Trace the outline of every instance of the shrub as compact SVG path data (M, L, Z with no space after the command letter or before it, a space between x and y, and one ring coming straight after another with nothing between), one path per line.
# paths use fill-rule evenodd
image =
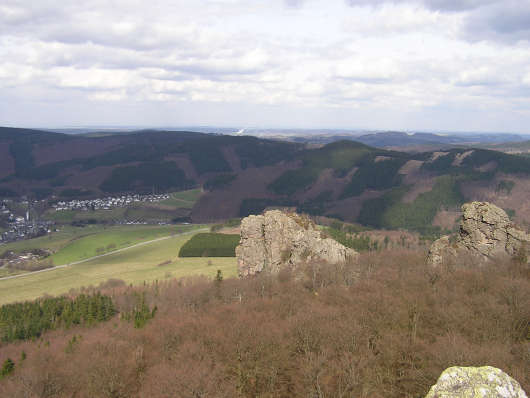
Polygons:
M4 362L0 370L0 378L2 378L12 373L15 367L15 363L9 358L7 358Z

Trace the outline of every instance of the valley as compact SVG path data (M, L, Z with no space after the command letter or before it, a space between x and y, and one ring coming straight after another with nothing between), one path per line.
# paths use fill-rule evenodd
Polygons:
M530 0L296 0L62 1L0 0L0 398L528 398L530 387Z
M356 249L375 251L397 246L424 250L425 243L456 229L461 205L470 200L486 200L506 210L514 222L524 227L530 225L530 158L481 148L474 141L467 146L464 139L422 134L404 135L411 143L430 142L437 137L443 142L462 145L424 152L388 150L396 140L403 140L403 133L384 133L360 136L369 146L353 137L316 145L298 142L276 141L262 138L175 131L142 131L101 135L69 135L36 130L0 128L0 142L9 152L0 162L8 173L0 181L4 216L1 220L5 238L0 246L4 258L0 276L7 277L44 270L37 274L1 281L0 287L16 292L4 295L4 300L32 298L45 293L52 294L103 282L105 278L123 278L128 283L139 283L166 275L170 277L205 272L212 276L217 269L205 269L200 255L176 261L185 233L193 233L208 224L230 221L236 229L241 218L273 208L289 209L322 221L332 237ZM46 225L41 236L13 232L24 225ZM232 258L216 259L224 273L234 275ZM505 147L525 146L525 142L513 138ZM163 248L159 257L150 258L151 248ZM173 255L167 255L171 241L176 241ZM483 146L501 146L486 140ZM83 274L89 269L102 275ZM199 243L194 252L204 254ZM168 264L168 272L156 264ZM130 261L133 252L140 262ZM81 262L70 267L51 268ZM145 270L137 267L145 260ZM134 245L151 242L138 248Z
M191 200L168 200L155 203L137 203L107 210L43 212L41 218L63 223L81 222L164 221L176 220L199 223L210 223L260 212L269 207L287 207L316 216L326 216L375 228L415 230L426 234L439 234L454 227L446 222L443 227L437 221L443 212L455 212L464 201L486 198L511 212L516 222L526 225L530 222L530 210L520 204L520 199L507 199L508 187L512 198L524 198L530 185L530 161L528 157L482 148L480 143L460 141L459 146L421 152L411 151L403 152L370 146L350 139L314 146L302 143L271 140L247 136L235 136L173 131L142 131L94 137L2 128L0 132L0 140L9 150L9 155L1 161L3 170L13 170L0 181L0 194L6 198L12 196L44 199L49 207L64 200L66 194L75 195L68 200L89 200L133 194L146 195L153 192L175 195L190 188ZM383 207L376 220L371 214L373 199ZM408 222L407 207L417 209L414 220ZM509 147L526 144L514 142Z
M333 397L348 391L363 396L424 395L441 371L454 363L478 366L493 361L528 387L528 363L523 353L528 339L528 271L525 245L509 247L515 256L475 268L466 263L465 235L459 226L462 203L480 199L500 206L476 205L500 215L507 243L514 224L523 226L516 235L528 240L524 230L530 223L530 158L478 146L444 146L422 152L370 146L350 139L318 144L181 132L142 131L129 134L63 137L49 132L25 131L20 135L0 129L11 158L2 160L9 173L0 180L4 238L0 250L0 356L6 357L0 377L0 394L20 391L20 379L37 389L57 388L60 394L78 391L95 396L163 396L169 391L195 391L216 397L220 385L225 396L306 396L320 390ZM450 258L456 244L462 253L455 266L443 264L443 256ZM52 359L61 371L48 370L53 380L44 378L40 369ZM88 358L104 375L87 368L76 378ZM459 230L458 241L438 237ZM47 227L40 234L28 234L36 224ZM479 227L489 232L487 222Z

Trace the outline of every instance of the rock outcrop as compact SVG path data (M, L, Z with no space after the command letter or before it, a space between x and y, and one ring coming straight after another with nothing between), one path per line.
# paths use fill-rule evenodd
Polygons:
M433 243L429 251L427 262L432 265L438 265L448 261L454 261L462 256L468 256L479 261L492 260L504 257L513 257L517 255L524 259L524 253L530 246L530 235L514 226L505 212L495 205L485 202L474 202L463 204L462 209L463 213L458 234L454 237L444 236Z
M501 370L490 366L482 367L450 367L443 372L434 386L433 385L425 398L527 398L525 391L521 388L520 384Z
M243 219L241 223L241 236L240 243L236 250L239 276L243 277L256 274L264 271L276 273L284 267L294 267L300 263L317 260L332 263L339 263L354 259L359 255L356 251L346 247L332 239L322 237L322 233L316 227L310 219L294 213L287 213L277 210L271 210L262 215L250 216Z

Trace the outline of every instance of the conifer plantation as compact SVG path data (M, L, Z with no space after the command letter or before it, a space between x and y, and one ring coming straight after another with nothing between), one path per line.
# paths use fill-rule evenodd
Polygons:
M72 300L66 297L50 298L45 298L30 302L2 305L0 309L0 339L4 342L10 342L16 340L34 339L40 337L43 332L61 327L68 328L74 325L89 325L110 319L115 313L114 307L111 298L99 293L91 295L80 294Z
M284 271L274 276L263 275L243 280L218 277L213 280L200 277L166 281L132 288L116 280L97 289L85 289L70 298L43 299L35 302L2 307L3 339L0 348L0 397L394 397L423 397L448 366L481 366L485 364L501 368L519 382L527 392L530 388L530 272L527 266L511 262L481 267L425 268L423 254L404 250L363 253L359 265L332 266L320 264L308 264L293 272ZM16 320L17 327L5 329L5 320ZM40 332L28 327L32 321L41 326ZM15 308L23 309L19 318L11 314ZM24 337L15 334L24 329Z

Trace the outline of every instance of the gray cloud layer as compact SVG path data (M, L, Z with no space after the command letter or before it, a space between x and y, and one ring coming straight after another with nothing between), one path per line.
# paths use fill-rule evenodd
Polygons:
M65 0L58 5L55 1L4 0L0 5L0 124L34 125L39 124L225 124L350 127L509 130L526 130L530 120L530 0L409 0L384 1L380 0L271 0L267 2L251 2L247 0L155 0L150 5L140 0L87 0L83 2Z

